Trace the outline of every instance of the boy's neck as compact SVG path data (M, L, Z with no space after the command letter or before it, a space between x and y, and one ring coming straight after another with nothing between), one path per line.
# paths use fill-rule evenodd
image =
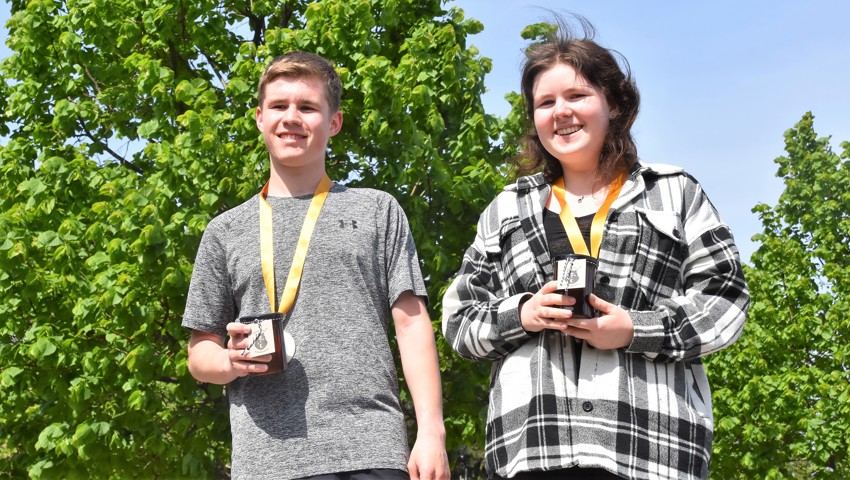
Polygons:
M272 165L270 174L268 196L275 197L292 197L306 195L314 193L319 183L325 174L324 165L323 161L318 167L288 168Z

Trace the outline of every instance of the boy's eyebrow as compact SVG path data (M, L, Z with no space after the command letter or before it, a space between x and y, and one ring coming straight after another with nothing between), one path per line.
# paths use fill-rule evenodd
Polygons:
M321 100L317 100L309 98L303 97L299 97L294 100L294 102L299 104L314 105L321 105ZM288 96L276 97L274 95L266 96L266 103L290 102L291 99Z

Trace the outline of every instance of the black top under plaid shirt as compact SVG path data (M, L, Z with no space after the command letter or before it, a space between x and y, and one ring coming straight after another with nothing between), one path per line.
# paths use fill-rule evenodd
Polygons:
M701 357L730 345L741 335L750 298L731 233L695 179L676 167L640 164L631 173L607 218L595 282L596 295L627 310L634 323L634 338L628 349L600 350L575 342L557 330L529 333L522 328L518 309L521 303L554 277L543 225L543 208L551 190L540 174L521 178L498 196L480 216L477 235L443 301L443 331L449 343L464 358L493 360L486 438L486 463L489 471L508 478L522 471L549 470L575 466L603 468L627 479L708 479L713 430L711 395ZM576 371L573 348L582 348L580 370Z

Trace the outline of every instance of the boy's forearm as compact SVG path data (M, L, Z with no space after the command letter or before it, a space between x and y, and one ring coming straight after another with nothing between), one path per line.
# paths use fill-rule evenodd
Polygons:
M444 438L445 430L443 422L442 399L442 393L438 361L430 322L426 322L427 329L418 328L419 332L412 331L403 336L399 333L398 340L399 347L401 354L403 372L413 400L419 433L429 432L438 434Z

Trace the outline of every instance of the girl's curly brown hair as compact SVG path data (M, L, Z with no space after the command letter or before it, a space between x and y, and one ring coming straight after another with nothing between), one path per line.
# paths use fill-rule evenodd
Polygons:
M521 89L525 109L526 133L523 143L524 147L515 162L520 173L530 173L542 169L545 180L551 183L564 174L559 161L544 148L537 134L533 120L534 113L533 88L538 75L558 64L570 65L581 76L603 92L612 113L597 171L597 180L609 183L618 173L630 171L638 161L637 150L631 131L639 110L640 96L626 59L619 53L601 46L593 40L597 31L588 20L578 15L572 15L580 24L583 35L579 38L564 17L555 15L552 32L541 42L531 45L527 50L522 72Z

